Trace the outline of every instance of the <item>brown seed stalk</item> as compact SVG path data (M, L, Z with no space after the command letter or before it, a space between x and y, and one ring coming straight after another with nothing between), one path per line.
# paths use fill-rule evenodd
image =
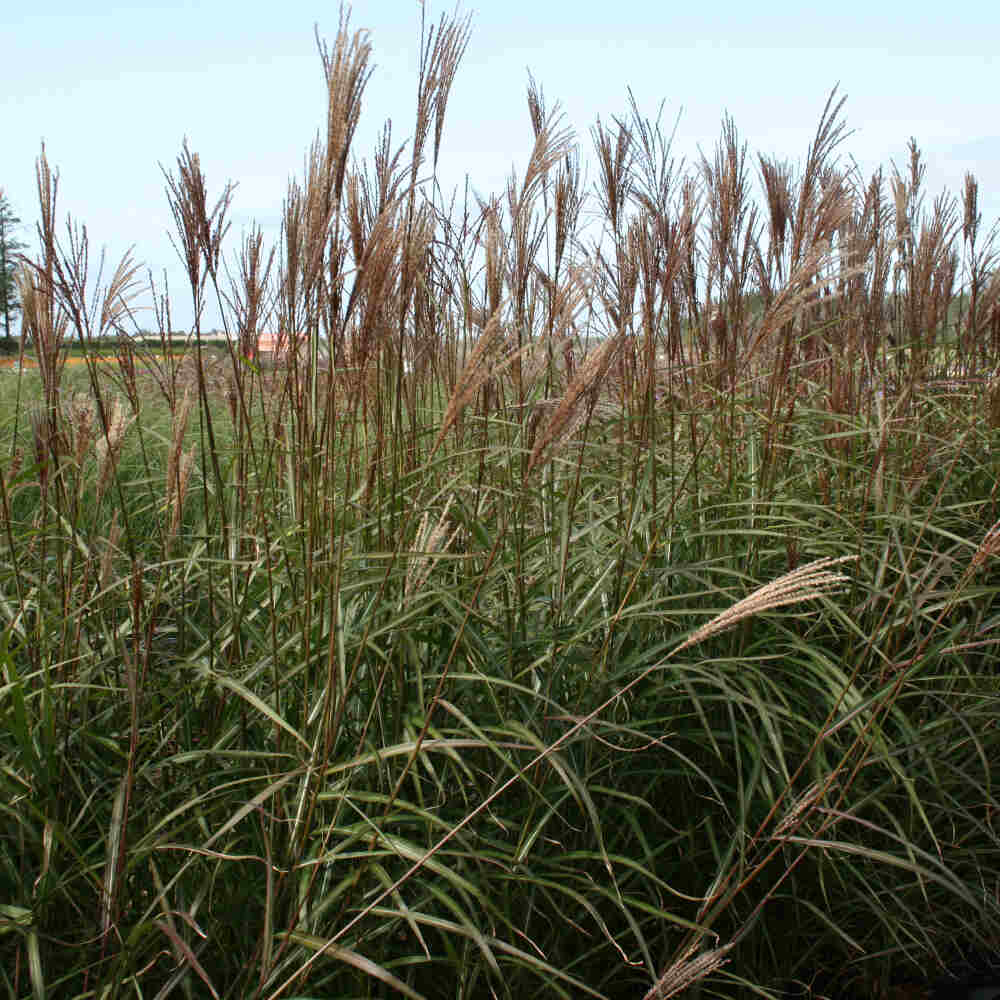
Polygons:
M529 475L543 460L548 449L569 437L587 414L583 404L589 400L591 408L596 402L598 393L617 354L621 344L620 336L607 339L587 357L572 380L559 404L540 432L529 461L527 471Z

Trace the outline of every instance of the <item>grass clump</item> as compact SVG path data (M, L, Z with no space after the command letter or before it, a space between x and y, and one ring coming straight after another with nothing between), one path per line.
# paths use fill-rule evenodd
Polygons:
M916 145L906 175L861 177L839 165L843 102L830 97L802 171L760 156L761 205L754 201L752 164L728 118L714 158L677 167L663 132L637 112L593 131L599 177L584 191L575 139L532 82L527 101L536 144L527 168L499 195L456 209L434 183L447 99L468 39L468 22L447 17L422 37L415 139L397 152L388 126L370 164L352 155L371 45L343 18L333 46L320 45L329 101L326 123L286 195L281 243L269 252L255 227L226 266L230 184L213 203L197 155L185 147L165 182L196 318L186 351L177 351L164 298L159 349L130 330L137 269L127 256L106 285L89 275L86 230L56 237L56 184L43 153L38 162L41 255L21 269L25 347L38 361L1 384L0 573L0 983L8 996L129 996L669 996L695 985L723 996L826 981L886 996L892 984L927 979L957 951L997 949L1000 917L996 893L997 613L998 295L992 240L979 238L976 183L924 210ZM220 355L200 330L208 296L219 304L227 339ZM602 219L596 239L580 225L588 204ZM274 333L280 357L261 356L261 334ZM86 363L65 366L71 341Z

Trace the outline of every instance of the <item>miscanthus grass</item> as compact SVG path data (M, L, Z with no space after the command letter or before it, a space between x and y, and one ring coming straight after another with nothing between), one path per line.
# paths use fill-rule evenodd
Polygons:
M470 34L468 20L446 17L421 33L414 138L401 148L388 127L374 153L353 148L371 65L371 41L342 15L334 43L319 42L328 112L284 201L281 241L270 249L255 226L238 242L228 226L235 187L208 180L187 145L164 178L196 323L183 343L171 337L171 298L153 287L147 314L131 256L109 274L92 267L86 228L57 225L57 175L38 157L39 253L19 269L24 349L38 367L0 375L0 989L8 997L655 997L854 989L875 997L932 978L957 956L1000 946L997 651L1000 302L993 234L982 232L974 177L959 196L924 200L921 151L911 142L905 166L863 177L845 164L843 101L831 95L801 169L747 150L727 118L716 150L696 164L676 164L667 135L637 109L592 129L597 177L584 188L578 140L532 79L527 96L531 162L497 194L459 203L434 182L449 99ZM208 339L200 319L210 299L224 318L224 342Z

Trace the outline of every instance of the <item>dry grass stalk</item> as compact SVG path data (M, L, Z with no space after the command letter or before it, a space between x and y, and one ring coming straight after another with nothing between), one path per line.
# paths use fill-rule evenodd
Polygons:
M116 507L113 516L108 537L105 539L101 559L99 582L99 590L104 591L109 585L113 568L113 562L120 538L121 531L119 521L119 511Z
M839 787L838 776L838 771L811 784L788 807L785 814L775 827L773 837L778 838L786 837L799 827L811 814L815 808L832 789Z
M182 147L182 152L177 161L178 178L164 170L168 200L181 245L174 245L185 267L196 303L200 304L203 288L201 265L203 260L209 275L215 278L218 274L223 241L229 227L226 217L235 188L232 183L227 183L211 212L207 208L207 189L198 154L190 152L185 138Z
M435 165L443 123L444 110L457 65L465 44L462 40L462 33L457 24L443 15L437 27L432 26L428 32L422 15L415 127L410 168L411 186L415 191L417 173L423 161L425 147L433 118L437 111L437 126L435 136Z
M554 231L555 240L554 273L558 276L567 246L575 236L583 201L578 150L566 156L556 178L554 198Z
M140 291L140 283L137 277L141 266L133 260L131 249L122 257L102 297L97 335L103 337L121 329L122 318L128 316L130 303Z
M766 196L769 220L769 260L776 270L779 283L783 278L783 258L787 234L794 207L794 184L792 167L789 163L759 155L760 172Z
M300 342L309 345L310 355L304 357L306 370L311 369L313 345L317 344L319 316L325 316L335 355L343 349L343 331L332 328L342 290L348 246L340 225L350 150L360 117L363 94L371 75L371 46L367 30L348 33L349 9L341 5L339 29L332 50L315 35L323 65L327 89L327 119L325 135L314 142L307 158L304 194L294 185L290 185L285 221L288 262L283 284L283 325L291 334L289 347L293 373L299 378ZM318 407L314 384L310 409ZM305 400L299 395L298 407Z
M433 207L430 202L425 202L414 210L406 238L404 260L405 273L410 276L411 285L414 278L426 288L428 276L427 271L432 252L436 221Z
M978 183L975 177L971 172L967 172L964 179L963 196L963 224L962 229L963 241L969 243L974 248L977 239L981 216L978 210Z
M485 253L485 269L484 282L486 297L485 308L488 316L495 314L501 305L505 264L505 244L500 214L501 210L499 199L492 198L482 209L483 224L485 228L485 235L483 240Z
M821 203L824 199L823 179L832 163L832 159L837 148L848 136L846 122L839 116L847 99L845 94L834 104L837 91L836 86L829 95L818 125L816 134L808 152L807 160L799 188L793 228L790 267L792 271L800 267L823 234L815 225L815 221L822 215Z
M631 131L622 123L618 122L615 134L598 119L591 133L597 154L599 174L598 189L602 209L614 235L619 233L632 187L633 136Z
M57 257L55 227L58 175L53 176L49 167L43 142L41 153L36 162L36 176L40 214L38 233L42 254L40 263L30 273L26 272L22 284L22 331L27 333L35 347L42 376L46 400L53 415L58 402L59 382L65 357L61 350L68 325L68 318L62 310L57 313L55 298L55 272ZM31 304L23 297L25 292L30 292Z
M975 571L982 567L988 560L1000 554L1000 521L996 521L988 531L974 554L970 564L970 571Z
M744 358L747 363L760 347L774 332L785 328L816 302L823 287L825 274L835 262L835 257L828 244L817 243L796 270L791 273L785 286L774 298L751 337ZM827 304L842 295L852 277L863 274L867 270L866 265L861 264L855 267L840 270L837 275L838 287L829 289L830 293L825 300Z
M709 290L713 283L713 273L720 289L720 296L728 297L728 284L734 281L739 283L744 255L741 245L753 240L756 221L756 209L751 205L750 178L746 163L748 145L740 143L734 120L727 115L723 119L721 137L716 147L712 163L702 154L701 172L708 199L709 219L709 234L711 242Z
M894 204L896 237L901 252L905 260L907 246L911 236L909 213L910 194L905 181L896 174L891 181L891 186Z
M787 605L817 598L825 595L850 581L843 574L831 571L831 567L855 560L857 556L845 556L818 560L798 568L762 586L718 615L693 634L674 651L677 653L729 629L745 619Z
M431 452L437 449L466 406L474 399L479 390L486 381L510 365L517 353L510 352L499 362L490 362L496 347L502 338L504 329L501 320L501 309L497 308L491 315L456 381L455 388L449 400L440 429Z
M40 410L34 410L31 415L32 437L36 470L43 503L47 494L50 475L50 464L53 454L53 441L51 437L51 423L46 414Z
M412 561L408 569L403 595L408 598L417 593L425 584L434 566L443 554L450 548L458 534L460 528L456 527L446 540L447 522L448 514L453 498L449 499L433 528L429 525L429 512L424 513L417 531L415 541L415 551L419 554Z
M436 170L442 139L444 118L448 99L458 66L468 44L471 33L471 14L462 21L441 16L435 40L430 65L436 68L436 85L434 89L433 102L435 121L433 164Z
M279 332L300 330L300 310L302 306L305 234L305 203L302 189L294 178L289 181L286 198L283 206L281 239L282 249L279 277ZM286 343L278 345L282 348L287 346L287 333Z
M690 949L664 972L653 986L644 996L644 1000L664 1000L686 989L724 965L730 960L727 956L732 944L704 952L693 958L689 958L696 945Z
M541 464L548 449L564 440L574 432L586 415L584 404L588 399L591 407L596 403L598 393L617 354L621 344L621 338L616 336L607 339L587 357L572 380L557 408L540 432L528 465L528 474Z
M99 504L109 482L117 467L126 430L135 418L127 416L120 398L116 397L111 407L105 434L97 439L95 450L98 462L97 502Z
M21 471L23 462L23 452L19 449L15 449L8 462L6 468L3 472L3 481L5 489L9 491L14 484Z
M181 454L178 464L176 476L176 487L171 492L170 503L171 518L168 535L168 542L175 538L179 529L190 473L194 464L194 453L192 449Z
M666 222L676 178L675 171L675 162L671 154L673 134L666 134L661 126L663 103L655 121L642 116L633 92L628 88L631 125L634 137L633 146L635 151L634 166L637 176L633 190L634 202L650 220L662 225Z
M821 193L814 218L813 243L832 246L840 234L844 232L851 220L854 203L852 190L844 175L834 168L828 168L824 172L821 182Z
M711 163L702 155L701 172L707 199L709 250L707 257L707 297L710 303L717 289L720 322L715 327L714 377L718 386L734 385L736 372L735 364L737 351L745 336L744 317L746 306L745 292L758 254L759 232L758 211L752 200L746 142L740 143L734 121L728 115L723 118L722 134ZM712 360L708 353L701 360Z
M342 7L340 13L340 25L332 51L320 40L317 27L316 40L324 71L328 93L327 121L324 176L328 186L325 192L327 199L335 195L338 201L342 190L347 166L349 149L360 117L362 95L372 71L369 63L371 48L368 32L361 29L349 37L348 30L349 12Z
M77 392L73 394L67 407L67 420L65 425L69 436L76 466L78 470L82 468L82 464L94 439L94 413L91 398L85 394Z
M578 316L589 302L590 287L586 273L580 268L574 267L569 270L565 279L556 286L539 270L538 279L545 289L548 302L548 332L530 347L523 374L527 384L536 380L544 373L551 376L550 359L553 367L560 368L572 379L573 374L571 357Z
M182 450L192 403L190 391L186 389L182 398L173 415L171 444L168 455L166 478L167 498L167 508L179 507L183 500L184 490L181 485L182 475L186 486L186 476L190 471L191 454L184 455ZM182 472L182 467L187 464L186 473Z
M558 164L571 156L576 147L575 133L568 127L560 127L563 116L558 106L544 122L542 128L537 132L533 149L525 172L517 202L521 212L530 212L539 185L543 183L552 169Z
M232 281L232 301L237 320L237 343L240 356L251 359L258 358L259 335L270 317L268 294L275 251L272 246L265 260L263 253L263 233L254 223L245 237L239 259L239 281Z
M364 371L373 355L377 342L379 329L386 327L386 306L399 280L407 246L412 248L428 240L426 221L421 213L418 222L419 237L405 243L405 231L400 219L400 202L395 198L383 207L364 235L358 233L360 256L356 258L358 272L352 295L352 302L359 302L360 313L348 358L348 345L342 345L342 362L350 362L357 367L356 385L364 381Z
M20 301L23 332L34 348L47 399L52 406L58 398L58 391L66 356L63 346L68 328L68 316L63 312L54 313L50 296L45 294L43 272L25 265L17 270L15 280Z

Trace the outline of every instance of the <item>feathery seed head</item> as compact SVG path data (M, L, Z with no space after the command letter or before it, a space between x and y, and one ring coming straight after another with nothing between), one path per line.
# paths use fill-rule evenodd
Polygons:
M425 584L435 564L453 543L459 532L457 526L446 541L447 518L453 498L449 497L444 509L432 529L429 524L429 512L424 513L417 531L415 541L415 549L418 554L411 562L408 570L404 588L404 596L409 597L418 592Z
M98 476L97 495L99 503L117 466L126 430L135 418L127 416L120 398L115 397L108 419L105 434L98 436L95 447L98 463Z
M101 591L105 590L110 582L114 557L120 537L119 510L116 508L113 514L109 535L104 543L99 576Z
M546 452L550 447L563 441L572 434L586 415L585 402L589 401L591 408L596 402L600 388L621 346L621 336L615 336L607 339L586 358L571 381L562 399L540 432L532 452L527 471L529 475L544 459Z
M848 582L849 578L830 569L845 562L856 560L856 555L822 559L807 564L763 585L716 616L681 644L675 652L681 651L731 628L744 619L787 605L821 597Z
M966 172L963 191L963 241L975 244L981 217L978 211L978 183L972 172Z
M644 1000L667 1000L705 977L725 964L730 960L727 956L732 944L703 952L694 958L690 958L694 948L688 950L687 954L676 961L662 974L654 985L644 996Z
M985 564L987 560L1000 554L1000 521L996 521L987 532L973 556L970 566L970 570L977 570Z

